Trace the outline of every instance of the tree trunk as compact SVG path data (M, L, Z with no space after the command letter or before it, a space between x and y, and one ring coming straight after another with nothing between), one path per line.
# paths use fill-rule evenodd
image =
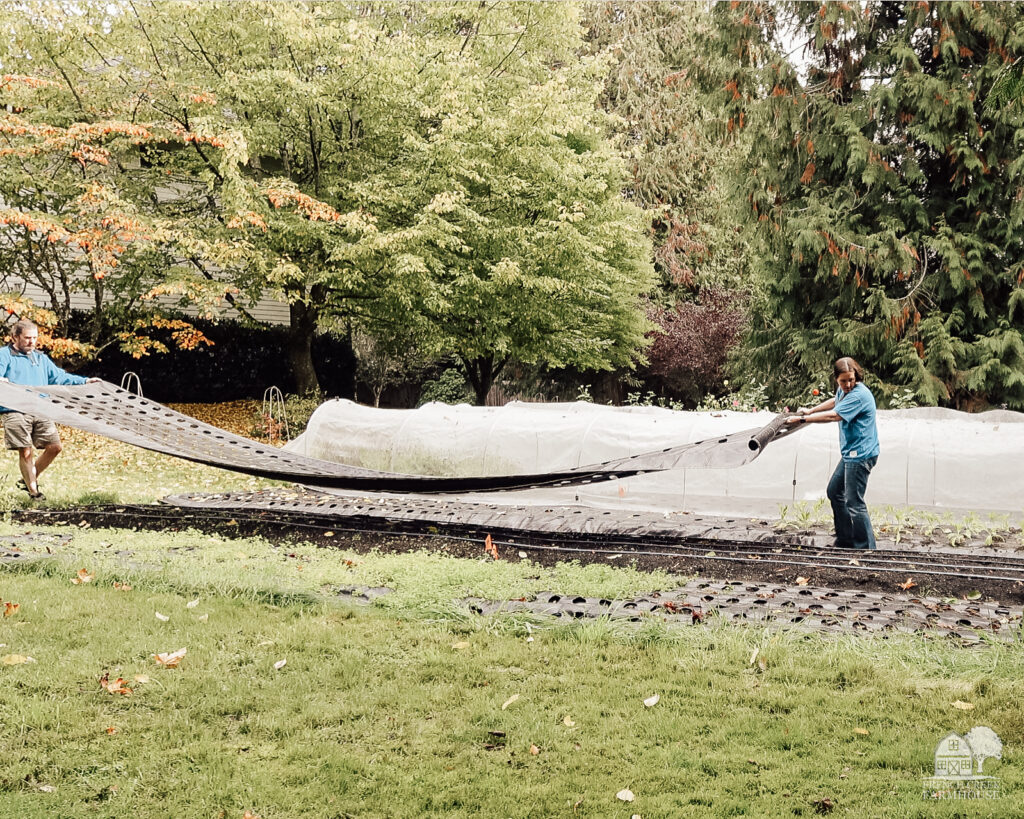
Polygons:
M487 396L495 380L502 370L507 360L501 362L496 365L492 356L487 356L470 360L462 359L468 377L475 394L476 406L485 406Z
M289 305L290 317L290 327L287 339L287 351L297 394L304 395L319 393L320 387L313 361L311 348L313 336L317 327L318 309L310 304L296 300Z

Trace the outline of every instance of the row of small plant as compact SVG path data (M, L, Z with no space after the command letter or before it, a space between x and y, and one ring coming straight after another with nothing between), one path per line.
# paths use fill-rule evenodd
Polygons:
M1019 537L1024 526L1024 518L1014 522L1013 515L991 513L983 517L975 512L956 513L951 511L941 513L910 507L887 505L883 507L870 507L870 514L876 532L898 544L908 536L913 535L944 542L954 547L974 542L990 546ZM822 498L814 502L798 501L791 504L779 506L779 518L777 526L781 528L799 530L831 525L832 515L826 499Z

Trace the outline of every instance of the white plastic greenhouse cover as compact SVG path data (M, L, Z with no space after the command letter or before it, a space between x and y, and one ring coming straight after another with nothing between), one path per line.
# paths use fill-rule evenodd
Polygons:
M514 403L488 408L432 403L415 410L374 409L345 400L332 400L318 407L305 432L285 447L297 453L366 468L424 475L492 475L546 472L587 465L764 426L774 416L769 412L681 412L653 407L611 407L584 403ZM1024 459L1024 414L1006 411L969 414L937 407L878 412L881 455L869 481L867 499L870 504L1019 513L1024 506L1021 464ZM594 507L711 514L773 516L781 505L822 500L829 477L839 458L837 424L814 424L771 444L754 462L734 469L679 469L585 486L462 495L463 500L489 503L584 504Z

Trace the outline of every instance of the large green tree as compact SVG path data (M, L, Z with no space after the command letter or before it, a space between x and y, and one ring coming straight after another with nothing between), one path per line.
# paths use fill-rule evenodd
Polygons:
M724 3L715 8L721 24L723 53L733 57L736 70L724 87L727 131L751 130L744 189L759 244L757 260L763 288L756 303L747 365L790 396L803 384L827 374L830 360L841 353L856 356L878 377L882 391L910 385L920 401L968 408L995 403L1024 408L1024 257L1022 163L1018 147L1024 134L1021 106L985 106L986 96L1001 71L1024 53L1023 6L1010 3L911 2L823 3Z
M575 6L554 4L127 3L75 6L58 27L32 19L37 55L52 38L74 33L63 58L49 60L49 73L72 89L87 88L91 106L160 123L171 133L165 144L145 147L135 176L149 186L150 210L174 221L183 236L176 249L182 260L161 292L193 295L212 274L230 281L244 294L269 284L291 305L292 331L288 357L301 390L317 387L308 344L317 326L355 323L424 353L455 353L463 362L481 400L507 360L606 368L630 363L639 353L646 327L638 297L652 283L641 212L620 198L622 163L595 102L604 58L575 59L582 37Z

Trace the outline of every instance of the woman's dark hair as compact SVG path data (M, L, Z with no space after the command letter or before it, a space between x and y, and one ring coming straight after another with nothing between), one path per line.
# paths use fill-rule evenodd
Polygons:
M837 379L840 374L847 372L853 372L855 375L855 382L859 383L863 381L863 370L857 361L851 357L842 357L834 362L834 375Z

